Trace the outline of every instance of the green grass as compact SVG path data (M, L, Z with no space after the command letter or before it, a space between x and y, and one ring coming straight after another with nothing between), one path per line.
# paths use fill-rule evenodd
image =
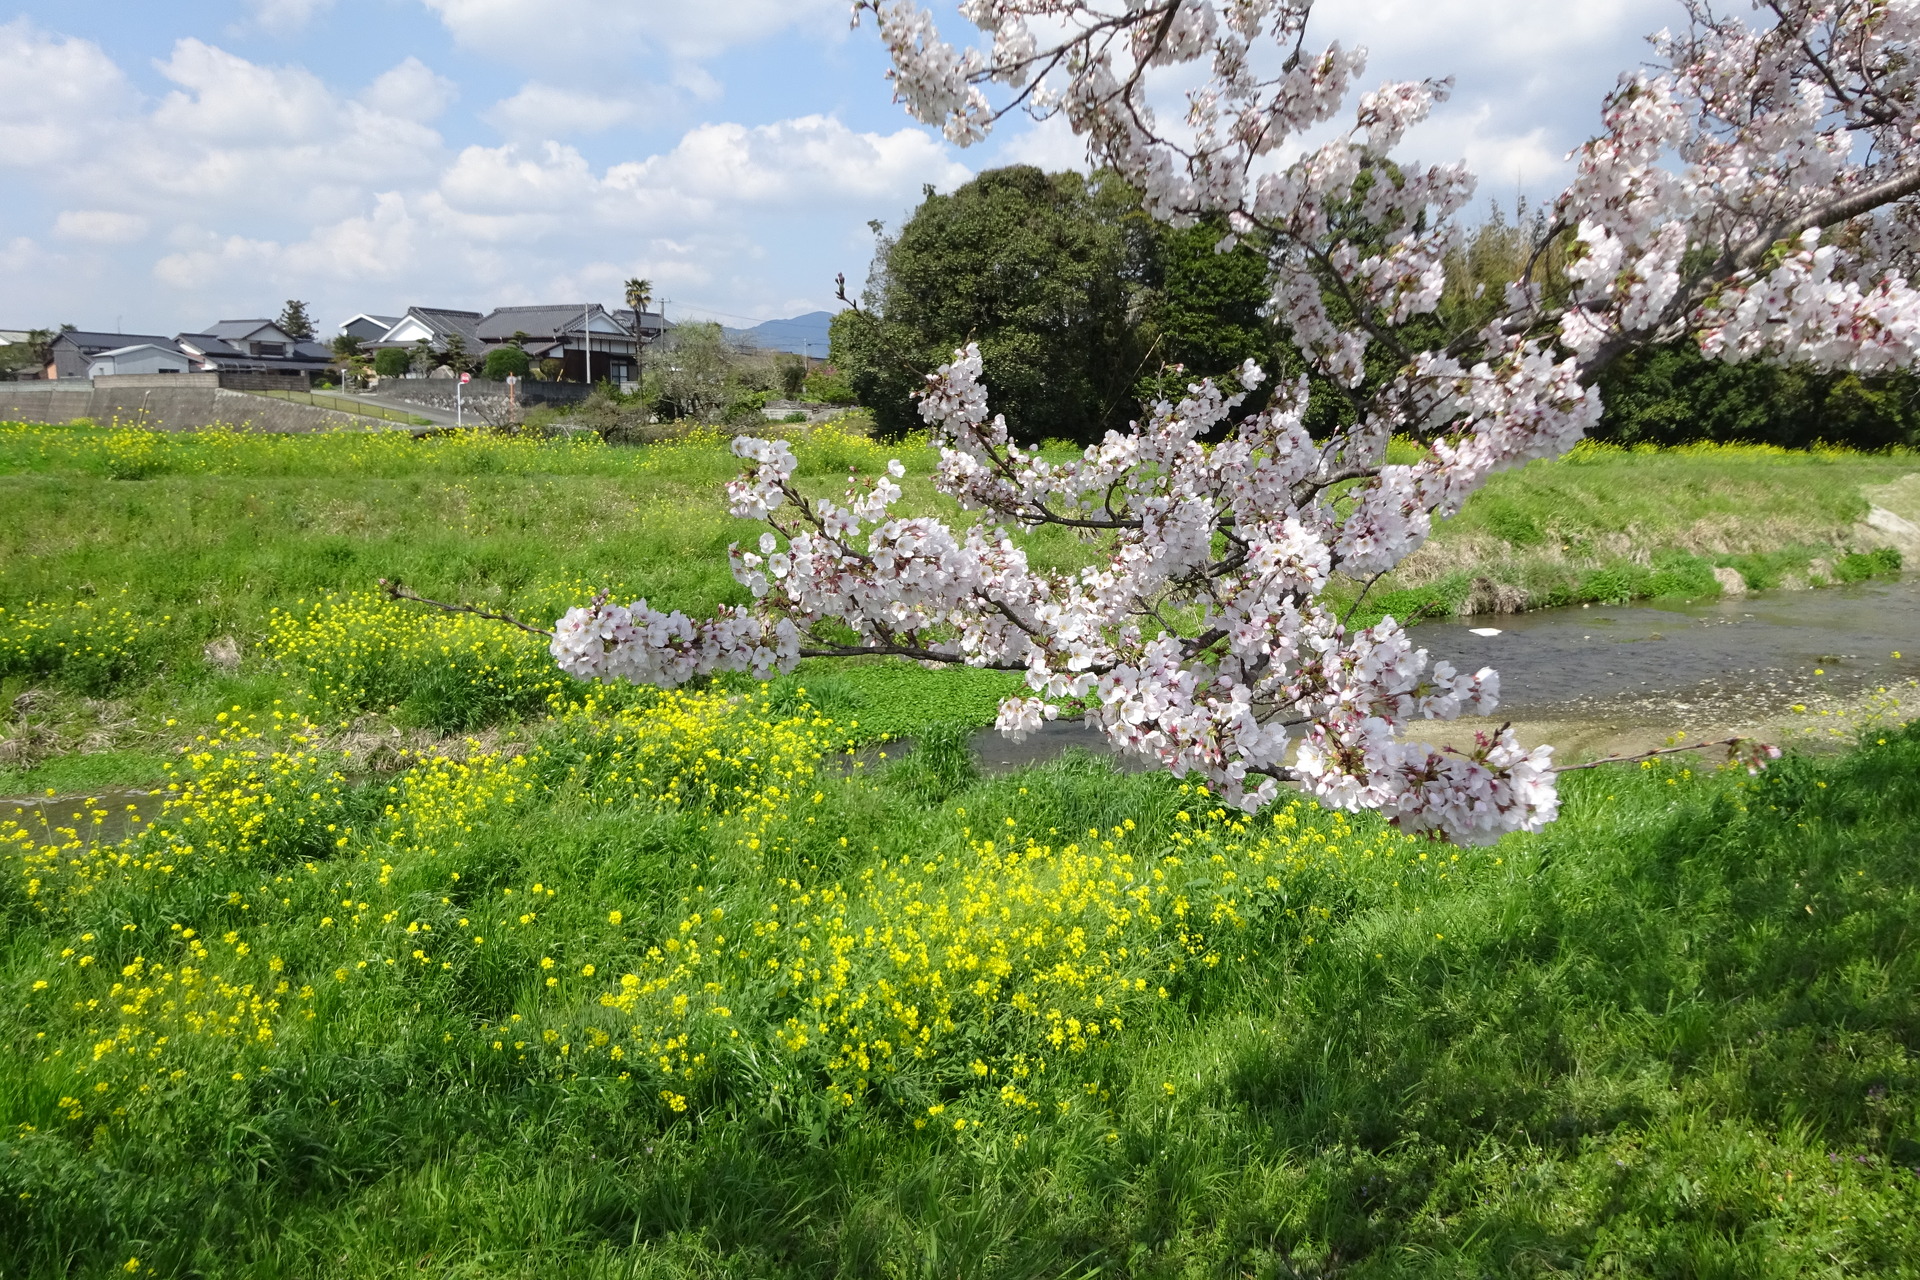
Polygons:
M1108 1047L1057 1059L1051 1093L1086 1105L1005 1119L988 1080L938 1093L974 1130L918 1129L882 1096L853 1108L804 1107L735 1060L673 1113L600 1071L507 1072L473 1049L472 1020L536 1002L479 969L427 993L394 980L355 1003L323 1002L319 1033L288 1045L256 1079L208 1082L120 1115L64 1120L49 1045L85 1047L72 1016L20 997L0 1021L0 1236L12 1275L108 1276L132 1257L158 1275L891 1276L1779 1276L1916 1274L1920 1226L1920 730L1905 730L1838 760L1790 759L1760 780L1662 767L1574 775L1565 819L1543 836L1310 884L1270 903ZM670 934L675 900L741 870L730 827L715 814L640 801L611 808L563 789L536 793L510 824L481 830L454 860L464 895L539 882L556 890L534 952L603 933L606 901L639 902L648 934ZM872 859L953 849L961 825L1029 830L1136 821L1145 846L1166 847L1191 801L1171 782L1072 760L986 783L935 761L869 781L822 778L812 837L847 832L875 852L800 871L807 884L854 883ZM211 940L229 886L253 899L255 871L211 869L160 904L96 909L159 939L93 943L109 956L163 946L167 915L199 919ZM92 914L59 929L22 918L14 901L0 982L20 993ZM430 883L397 854L395 885Z
M0 609L43 602L0 675L8 744L41 745L0 765L0 793L83 793L149 782L224 713L334 712L317 751L252 762L222 746L198 766L221 798L145 872L138 836L127 863L64 851L38 871L0 855L0 1275L230 1276L1541 1276L1783 1277L1920 1273L1920 727L1875 734L1845 757L1790 758L1758 779L1665 766L1568 774L1560 824L1474 852L1399 841L1371 820L1280 814L1303 861L1263 889L1203 796L1081 756L994 780L975 775L964 732L990 715L1005 678L873 662L813 663L767 688L764 715L829 739L910 733L921 743L905 760L803 768L791 742L745 721L717 737L644 690L556 721L486 697L508 650L414 668L439 633L326 667L328 681L381 691L345 712L269 652L272 617L397 574L424 591L536 612L606 584L691 610L737 598L721 555L743 534L716 496L734 461L711 441L636 449L346 436L285 439L0 429ZM875 929L949 929L960 903L988 945L1072 924L1053 907L1076 877L1062 841L1132 825L1119 843L1167 878L1188 912L1101 918L1061 969L1152 974L1108 1039L1075 1053L1037 1043L1032 1023L987 999L894 1076L854 1074L832 1035L783 1058L798 989L755 975L767 948L788 959ZM1699 565L1732 555L1750 576L1798 571L1794 538L1854 519L1859 487L1903 472L1909 459L1684 453L1587 456L1503 476L1489 492L1521 512L1467 508L1460 528L1517 565L1575 526L1634 540L1624 591L1698 582ZM613 975L684 936L688 911L725 906L711 977L751 1052L702 1022L711 1056L676 1089L685 1111L583 1049ZM231 975L233 1018L280 1027L270 1044L182 1032L144 1072L86 1085L146 963ZM860 991L935 967L965 1005L971 951L906 962L847 943ZM512 1058L489 1047L516 1015L580 1041L581 1056ZM823 436L802 454L808 484L876 456L865 442ZM1012 878L979 878L985 838L1035 847ZM1713 471L1786 522L1738 528ZM925 907L889 907L868 890L907 867ZM341 636L380 636L382 614L333 611ZM633 764L647 734L676 745L671 766ZM1085 546L1039 538L1036 558L1071 565ZM910 453L909 502L927 499L925 455ZM202 648L230 636L242 653L230 671ZM1730 552L1684 539L1718 519ZM188 926L213 957L185 955Z
M1736 569L1748 590L1848 582L1899 571L1899 553L1869 544L1858 527L1869 507L1861 491L1920 471L1920 457L1906 451L1867 455L1843 450L1788 451L1767 446L1705 445L1663 450L1585 445L1564 458L1498 474L1423 549L1372 589L1358 621L1390 613L1403 620L1476 612L1669 597L1695 599L1719 594L1714 568ZM1359 593L1357 584L1343 584L1333 594L1350 599Z
M0 730L0 770L32 768L56 746L151 753L224 708L266 709L286 693L267 641L273 615L394 577L435 598L475 601L543 620L603 587L697 614L747 597L726 571L726 546L755 536L755 526L727 517L720 488L738 464L718 437L636 448L607 448L586 440L412 439L393 433L281 436L157 434L80 425L0 427L0 609L111 605L147 622L150 634L111 664L0 665L0 693L35 687L52 698ZM1529 606L1717 593L1714 567L1735 567L1755 590L1796 577L1843 581L1896 569L1893 553L1853 554L1852 526L1866 511L1860 489L1916 470L1913 457L1721 447L1661 451L1584 448L1566 459L1500 475L1411 562L1372 590L1356 623L1389 613L1406 621L1523 600ZM1016 678L965 670L932 672L890 661L806 664L798 675L842 721L860 721L862 736L912 735L934 722L987 723ZM860 437L823 431L800 447L802 482L828 492L851 464L872 471L896 452L908 462L905 506L956 514L928 485L932 454L917 445L878 446ZM393 703L401 723L435 731L471 732L528 701L510 690L426 687ZM1098 549L1052 530L1025 540L1038 564L1084 565ZM242 657L234 672L209 662L207 644L234 641ZM387 714L387 707L309 707L318 714ZM1334 602L1357 595L1356 584L1335 584Z

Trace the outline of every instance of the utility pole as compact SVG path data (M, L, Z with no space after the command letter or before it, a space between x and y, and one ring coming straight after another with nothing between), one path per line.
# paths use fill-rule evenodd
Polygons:
M583 312L583 337L585 369L585 382L588 387L592 387L591 367L591 332L590 327L591 305L589 302Z

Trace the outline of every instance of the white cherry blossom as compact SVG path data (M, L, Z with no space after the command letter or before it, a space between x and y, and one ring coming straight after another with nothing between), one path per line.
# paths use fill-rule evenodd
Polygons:
M970 515L958 525L898 512L900 467L850 481L838 499L810 498L795 485L792 448L777 439L734 442L750 469L727 487L732 512L768 523L755 550L733 549L732 571L753 600L704 620L601 600L563 616L552 640L556 661L578 677L677 684L718 670L785 671L805 655L877 654L1022 672L1028 692L1003 702L997 724L1015 737L1037 730L1073 698L1117 749L1203 780L1230 802L1255 809L1291 783L1329 806L1377 810L1402 827L1473 844L1550 823L1558 811L1550 747L1524 748L1505 727L1458 751L1408 741L1413 722L1493 712L1499 677L1432 662L1394 619L1354 629L1327 604L1334 576L1365 583L1400 563L1497 471L1566 452L1599 420L1598 373L1634 345L1690 337L1715 359L1789 361L1875 373L1920 360L1920 297L1909 283L1920 234L1920 0L1766 0L1751 25L1693 0L1653 42L1659 65L1624 75L1606 101L1545 234L1568 262L1564 289L1530 272L1505 290L1503 312L1478 330L1415 346L1408 322L1434 315L1474 179L1458 164L1422 165L1396 151L1450 88L1444 78L1361 87L1366 51L1311 42L1311 0L964 0L960 11L986 43L955 46L912 0L855 0L855 23L872 14L892 57L894 92L914 116L969 144L1011 109L1058 116L1141 192L1149 213L1183 226L1211 216L1270 257L1273 310L1314 375L1276 387L1266 409L1242 412L1266 374L1249 362L1225 387L1203 380L1063 462L1021 445L990 407L979 350L968 344L925 380L919 408L940 455L933 482ZM1051 525L1095 539L1101 556L1078 573L1034 568L1017 535ZM1317 440L1303 426L1315 385L1337 396L1345 426ZM1156 84L1186 85L1184 118L1164 127L1149 101ZM1395 434L1425 443L1418 461L1386 461Z

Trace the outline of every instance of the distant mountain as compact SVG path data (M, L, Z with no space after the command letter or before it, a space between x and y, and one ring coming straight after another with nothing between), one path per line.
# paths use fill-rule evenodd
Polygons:
M816 311L791 318L770 320L745 329L725 328L724 333L729 340L737 345L813 356L817 359L825 359L828 348L829 326L834 313Z

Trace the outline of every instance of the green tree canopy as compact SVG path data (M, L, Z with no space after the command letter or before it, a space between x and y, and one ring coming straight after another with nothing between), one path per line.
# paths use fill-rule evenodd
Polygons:
M923 372L948 359L954 347L970 339L979 342L995 408L1023 438L1095 438L1108 426L1125 424L1131 385L1143 354L1128 316L1139 286L1139 271L1121 224L1136 203L1121 185L1018 166L983 172L950 195L929 194L895 237L881 236L865 296L865 315L843 312L832 324L832 358L883 430L908 430L920 424L910 397Z
M503 380L510 374L523 378L528 377L531 361L524 349L517 345L502 345L493 348L487 352L482 370L485 378L496 381Z
M735 355L717 322L687 322L676 326L669 335L660 365L652 376L656 390L649 398L658 404L662 417L714 420L735 397L734 376Z
M1250 357L1272 365L1276 334L1260 310L1267 296L1265 260L1253 245L1215 253L1224 227L1206 224L1179 230L1156 223L1141 211L1137 193L1111 175L1047 174L1031 166L986 171L948 196L930 193L895 237L880 236L861 314L845 311L832 322L833 360L846 382L884 430L908 430L921 424L911 398L923 375L969 339L979 342L994 406L1020 438L1090 440L1137 417L1143 401L1179 393L1196 377L1225 374Z
M470 371L474 363L472 355L467 349L464 338L459 332L453 332L448 335L444 344L444 353L440 362L457 373Z
M410 351L399 347L386 347L378 350L374 357L374 372L384 378L402 377L408 372L411 361Z
M413 372L424 376L441 363L440 356L435 350L430 339L423 337L416 340L408 350L409 361Z
M309 316L304 301L288 299L275 323L277 327L294 339L303 341L312 339L315 334L315 328Z
M1274 326L1261 312L1269 293L1266 260L1251 243L1243 243L1224 253L1215 250L1226 228L1214 221L1182 229L1153 223L1151 238L1146 244L1145 290L1139 311L1140 321L1149 340L1145 369L1132 390L1143 404L1159 398L1178 399L1193 380L1227 374L1251 358L1273 372L1277 336ZM1262 392L1254 404L1264 404L1266 393Z

